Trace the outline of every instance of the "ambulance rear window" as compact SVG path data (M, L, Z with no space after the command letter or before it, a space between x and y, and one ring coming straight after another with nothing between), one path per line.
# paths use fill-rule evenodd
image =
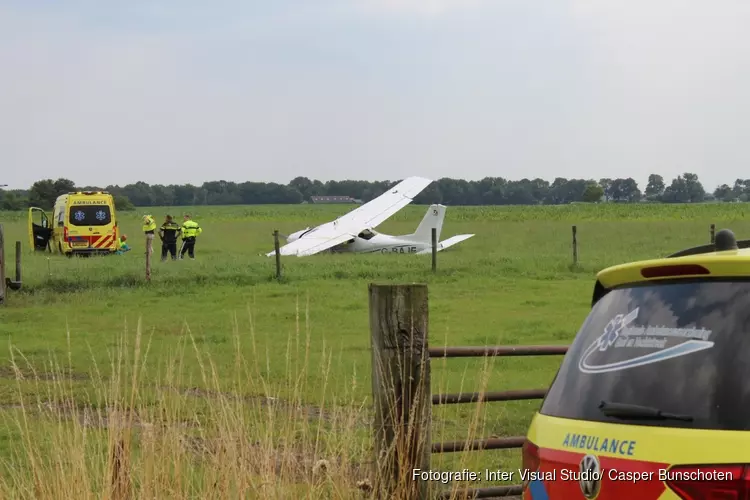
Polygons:
M707 280L698 281L672 281L611 290L594 306L573 342L541 407L541 414L565 418L636 425L732 430L750 430L750 314L750 280ZM637 419L630 417L604 415L599 406L602 401L655 408L672 414L693 416L693 421L669 419Z
M109 206L105 205L74 205L70 207L69 216L69 220L70 224L80 226L99 226L106 225L111 223L111 214Z

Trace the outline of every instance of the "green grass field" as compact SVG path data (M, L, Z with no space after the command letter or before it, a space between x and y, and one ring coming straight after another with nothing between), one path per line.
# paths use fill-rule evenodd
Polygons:
M112 450L122 441L126 478L142 498L215 498L241 495L253 498L358 498L358 482L372 480L370 442L371 361L367 293L367 283L429 283L430 345L568 344L589 310L594 274L604 267L630 260L655 257L709 241L709 224L733 229L740 239L750 233L747 204L690 205L576 205L557 207L448 207L442 238L471 231L477 236L438 256L438 273L430 272L430 255L324 255L283 259L283 280L276 283L274 259L259 255L273 249L273 229L289 232L326 221L351 209L345 206L281 206L157 208L147 210L160 220L167 211L177 215L188 209L205 229L196 246L197 261L154 262L152 283L145 283L140 212L120 214L121 225L135 249L127 255L83 260L29 253L25 213L0 213L9 258L14 240L24 242L22 291L8 291L7 304L0 309L0 333L7 346L0 357L0 460L0 494L4 498L100 498L112 481ZM462 392L547 387L561 357L495 359L441 359L432 361L432 392ZM449 441L486 436L522 435L540 401L434 406L433 441ZM520 464L520 450L433 455L433 470L516 469ZM377 229L390 234L412 233L427 207L409 206ZM579 267L572 267L571 227L578 227Z

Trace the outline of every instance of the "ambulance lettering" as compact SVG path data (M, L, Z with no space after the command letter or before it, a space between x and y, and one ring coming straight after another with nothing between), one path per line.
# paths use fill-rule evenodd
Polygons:
M601 438L597 436L590 436L583 434L575 434L567 433L563 440L562 446L567 448L616 454L624 456L632 456L637 442L630 440L622 440L611 438Z
M600 336L596 338L584 352L578 363L579 370L584 373L591 374L613 372L650 364L686 355L713 347L714 342L707 340L713 332L704 328L674 328L663 326L630 326L638 316L639 307L627 314L618 314L608 322ZM643 354L644 349L652 351Z

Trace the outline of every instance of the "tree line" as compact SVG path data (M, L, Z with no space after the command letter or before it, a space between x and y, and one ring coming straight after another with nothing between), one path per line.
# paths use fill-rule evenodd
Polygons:
M553 205L580 202L607 202L630 203L638 202L689 203L712 201L750 201L750 179L737 179L732 186L725 184L719 186L711 193L707 193L695 173L685 173L676 177L667 185L661 175L651 174L643 192L633 178L571 179L557 177L551 182L540 178L511 180L500 177L489 177L476 181L442 178L432 183L413 201L417 204L442 203L448 205ZM35 182L28 190L0 190L0 210L20 210L30 206L50 209L58 195L77 190L106 190L114 195L119 210L132 210L136 207L158 206L233 205L266 204L297 204L311 201L312 196L347 196L366 202L385 192L399 181L367 181L349 180L324 182L299 176L285 185L279 183L212 181L199 185L151 185L142 181L122 186L77 186L69 179L46 179Z

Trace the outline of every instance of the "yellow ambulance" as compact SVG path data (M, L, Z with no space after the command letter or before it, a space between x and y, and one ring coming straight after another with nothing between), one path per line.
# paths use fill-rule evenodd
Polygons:
M737 500L750 498L750 364L747 357L750 342L750 240L737 241L729 230L718 232L715 244L684 250L666 258L627 263L598 272L590 312L569 349L538 413L534 416L523 448L524 500Z
M80 255L112 254L116 251L119 236L113 195L104 191L79 191L61 195L56 199L51 220L43 209L35 207L29 208L28 228L31 247L38 251L54 252L69 256Z

